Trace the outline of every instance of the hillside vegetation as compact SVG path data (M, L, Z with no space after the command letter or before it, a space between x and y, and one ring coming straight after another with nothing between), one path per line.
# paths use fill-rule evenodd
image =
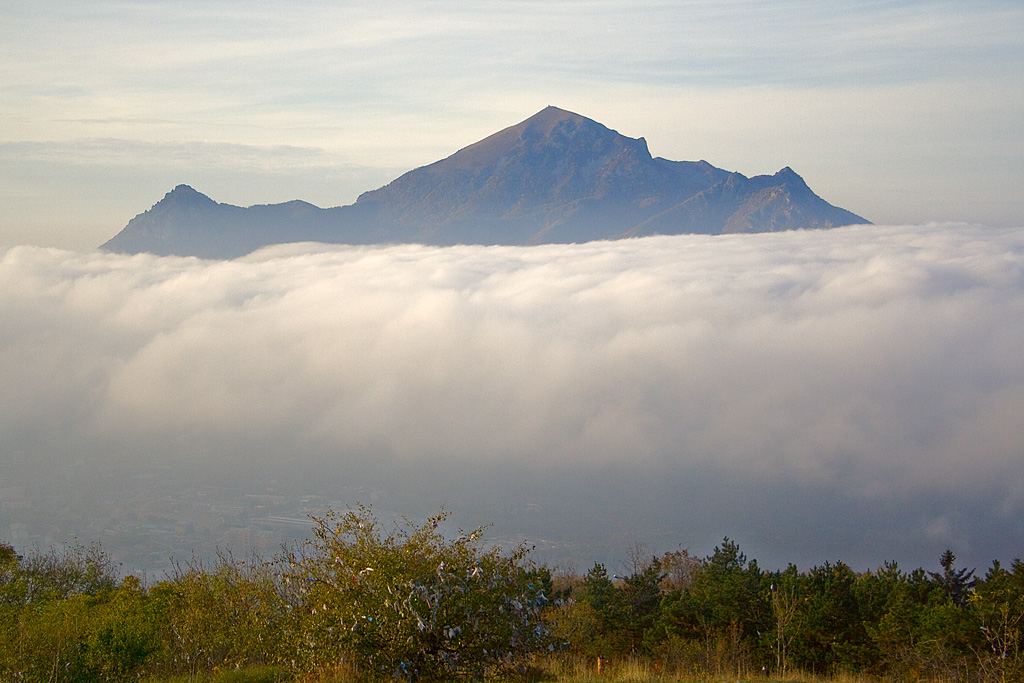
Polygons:
M893 564L859 574L841 562L801 570L764 571L727 538L708 558L694 558L682 550L655 557L634 546L627 576L610 575L599 563L584 575L557 575L531 561L525 546L506 551L484 545L482 528L448 539L437 532L445 511L424 523L386 531L367 507L316 519L313 539L270 558L222 556L209 567L194 561L147 587L136 577L119 578L112 562L99 547L71 547L19 556L10 545L0 544L0 681L351 681L370 680L457 681L461 680L634 681L843 678L852 680L1024 681L1024 562L1016 558L1008 570L995 561L983 577L957 567L952 551L939 558L940 571L904 570Z

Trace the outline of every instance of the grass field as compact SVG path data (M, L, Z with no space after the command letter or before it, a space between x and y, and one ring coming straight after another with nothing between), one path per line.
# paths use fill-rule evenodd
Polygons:
M657 666L641 661L627 661L604 664L599 669L595 660L562 660L556 664L532 669L524 676L508 680L529 683L880 683L883 679L863 675L845 674L824 677L811 674L795 673L782 676L751 674L729 675L707 672L661 672ZM311 674L294 674L286 669L278 667L252 667L236 670L226 670L167 678L151 678L145 683L354 683L359 679L344 666ZM937 679L934 683L943 683Z

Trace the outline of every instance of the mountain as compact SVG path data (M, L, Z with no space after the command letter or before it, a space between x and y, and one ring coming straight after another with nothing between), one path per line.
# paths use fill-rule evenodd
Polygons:
M674 161L652 157L643 138L628 138L590 119L552 106L526 120L496 133L437 162L406 173L385 186L362 194L353 205L324 209L299 201L245 208L219 203L185 185L178 186L148 211L133 218L124 229L100 248L118 252L190 255L214 258L233 258L270 244L303 241L351 244L418 243L437 245L470 244L520 245L579 242L659 234L759 232L831 227L868 222L819 198L794 171L787 167L772 175L749 177L719 169L704 161Z

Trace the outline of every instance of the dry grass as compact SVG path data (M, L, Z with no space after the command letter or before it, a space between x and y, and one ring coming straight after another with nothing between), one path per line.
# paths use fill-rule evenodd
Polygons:
M578 657L541 658L528 669L526 676L508 680L512 683L895 683L896 679L882 679L866 675L843 673L827 676L794 672L784 676L764 675L759 672L744 672L729 674L691 670L666 670L655 661L636 659L603 661L599 667L596 658ZM199 676L182 676L160 679L150 679L149 683L268 683L279 681L290 683L355 683L358 679L351 667L344 664L293 677L277 678L267 666L232 672L223 671ZM942 680L935 679L929 683L946 683Z
M528 680L538 683L886 683L875 677L864 675L842 673L831 676L821 676L794 671L784 676L768 675L758 672L740 672L726 673L697 670L667 669L656 662L644 659L634 659L603 661L599 667L596 658L571 657L541 659L531 669Z
M314 673L304 674L295 679L297 683L352 683L357 680L354 670L350 664L344 663L340 663L333 666L324 668Z

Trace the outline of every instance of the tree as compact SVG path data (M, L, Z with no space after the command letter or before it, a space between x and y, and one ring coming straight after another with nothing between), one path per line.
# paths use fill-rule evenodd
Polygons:
M16 599L12 593L6 592L2 599L6 601L17 599L27 604L64 599L76 595L95 595L103 591L114 589L118 583L117 570L114 563L97 543L87 547L79 544L65 546L60 550L51 547L46 553L36 549L23 558L14 553L13 548L5 544L0 544L0 582L7 588L21 591Z
M0 610L4 606L16 606L24 603L27 590L24 574L21 570L22 557L17 554L12 546L0 542Z
M582 638L581 648L588 654L604 658L623 653L627 650L620 636L620 628L624 623L624 603L619 589L615 586L604 565L596 562L583 579L578 601L574 607L573 622L589 626L588 631L581 633Z
M774 574L769 588L771 604L771 611L774 624L771 646L776 658L776 673L785 676L788 666L788 650L794 638L794 633L789 628L795 617L798 606L797 586L799 575L795 565L790 564L785 571Z
M164 617L165 665L169 671L197 676L200 672L217 668L275 664L291 661L294 648L288 637L293 634L296 620L289 608L286 594L277 584L273 564L263 562L256 554L247 560L236 558L229 553L221 553L215 565L208 568L196 559L184 566L176 565L168 580L155 585L149 593Z
M139 673L147 657L157 649L154 623L140 611L146 597L137 579L128 576L118 588L113 564L98 546L65 546L63 550L35 551L22 559L7 544L0 544L0 679L28 681L79 681L126 680Z
M980 666L990 680L1005 681L1024 679L1024 563L1018 558L1013 561L1011 571L1005 570L997 560L988 571L979 589L970 596L972 608L977 612L981 625L980 629L985 639L985 647L976 649Z
M160 626L165 615L160 613L137 577L129 575L124 579L119 587L109 595L109 599L92 605L90 622L85 647L91 680L122 681L136 679L154 654L161 649Z
M700 558L692 557L687 549L682 548L675 551L665 553L660 560L665 577L662 583L662 587L667 590L685 590L691 587L695 578L701 567Z
M951 550L947 549L940 557L940 565L943 569L943 573L928 572L931 577L946 593L958 607L965 608L969 605L970 592L974 589L976 582L973 569L969 571L966 569L954 570L953 566L956 558Z
M648 639L648 632L654 624L659 614L662 596L660 585L665 577L660 560L652 557L647 564L624 579L621 591L625 607L626 626L625 631L629 653L634 654L643 649L650 649L651 642L645 643Z
M751 656L759 641L759 634L768 631L771 626L770 607L763 575L756 561L748 561L736 542L726 537L705 560L687 592L688 602L699 625L709 653L709 663L720 673L742 671L761 667L764 662L756 661ZM680 603L672 606L675 610L681 607Z
M368 507L361 506L339 515L331 511L316 521L315 536L303 553L290 555L285 580L297 587L305 659L313 665L348 661L367 677L430 681L480 679L521 667L531 655L554 646L540 612L547 602L548 574L527 561L528 549L522 544L506 554L496 547L482 548L482 527L447 541L437 528L449 515L444 509L419 527L407 522L404 527L386 534Z
M592 653L602 657L632 655L649 648L645 639L658 616L661 602L661 582L664 578L660 560L652 557L640 562L638 554L633 553L630 562L633 572L625 577L617 575L610 579L604 566L598 562L588 573L584 580L579 603L587 605L594 615L595 630L588 648Z
M798 664L819 673L831 673L841 670L860 671L872 658L871 651L873 647L860 614L860 605L855 592L856 576L850 567L841 562L833 564L827 562L808 571L803 584L805 599L802 604L797 622L797 631L791 652Z
M694 581L691 591L701 605L702 619L709 629L721 633L733 632L736 637L756 639L757 633L766 630L768 623L768 602L762 590L762 573L755 560L748 561L738 544L726 537L720 546L715 547L713 554L705 559L704 565Z

